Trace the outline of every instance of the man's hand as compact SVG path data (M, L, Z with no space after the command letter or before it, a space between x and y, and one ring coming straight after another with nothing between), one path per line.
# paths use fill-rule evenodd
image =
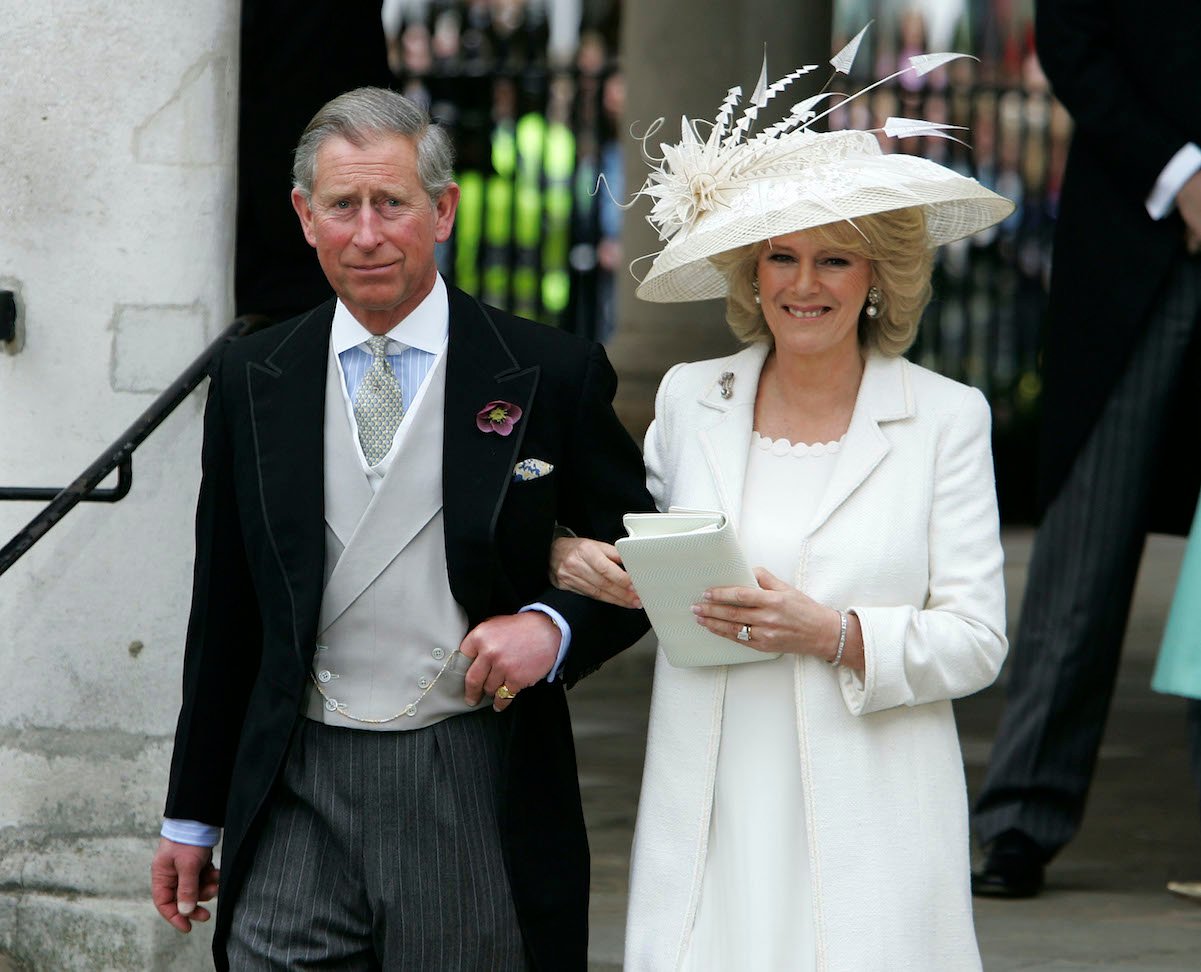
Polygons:
M198 902L211 900L218 891L219 870L212 865L212 848L180 844L162 837L151 865L151 885L154 904L164 919L182 933L190 932L193 921L204 922L210 918L210 911Z
M553 666L558 654L561 636L553 621L543 612L535 610L519 614L493 617L476 626L466 636L460 646L462 654L474 660L465 675L465 696L468 704L475 706L484 695L494 696L503 684L513 695L545 678ZM512 701L511 697L507 699L497 698L494 704L496 711L503 711Z
M1186 245L1190 254L1201 252L1201 169L1191 176L1177 194L1175 203L1186 225Z

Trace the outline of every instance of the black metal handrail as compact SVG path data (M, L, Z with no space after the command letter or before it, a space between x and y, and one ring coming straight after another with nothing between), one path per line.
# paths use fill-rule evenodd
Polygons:
M118 480L116 486L109 488L94 488L80 497L78 501L105 502L114 503L128 495L132 482L132 461L128 457L117 466ZM66 490L56 487L0 487L0 501L51 501ZM81 480L77 479L68 489L72 488Z
M129 493L132 483L132 453L188 396L207 375L212 361L229 342L271 323L271 319L256 315L246 315L235 319L155 400L104 453L65 488L35 487L0 487L0 500L50 500L49 504L0 551L0 576L10 567L72 509L82 501L117 502ZM115 470L119 473L116 487L99 489L99 484Z

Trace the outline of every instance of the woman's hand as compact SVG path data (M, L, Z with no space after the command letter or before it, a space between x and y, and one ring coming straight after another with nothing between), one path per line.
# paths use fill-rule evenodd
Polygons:
M692 609L699 623L714 633L763 652L808 654L830 662L838 650L842 618L837 610L820 604L763 568L756 568L755 574L760 587L722 587L708 590ZM863 667L862 633L856 616L849 615L846 641L841 663L861 671ZM744 625L749 627L749 640L737 637Z
M573 592L608 603L627 608L641 608L641 602L635 592L629 576L622 567L620 556L613 545L590 539L575 537L560 537L552 543L550 561L550 580L556 588Z

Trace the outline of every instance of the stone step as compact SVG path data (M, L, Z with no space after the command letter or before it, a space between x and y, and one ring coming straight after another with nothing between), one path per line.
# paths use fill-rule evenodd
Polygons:
M68 896L10 892L0 897L0 972L160 972L201 972L212 968L210 925L196 925L191 933L184 936L158 917L147 894L142 899Z

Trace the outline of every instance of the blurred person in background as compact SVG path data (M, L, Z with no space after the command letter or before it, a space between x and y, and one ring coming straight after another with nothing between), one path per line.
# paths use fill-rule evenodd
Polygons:
M1045 866L1080 827L1114 686L1132 593L1146 535L1151 528L1183 532L1193 511L1199 477L1196 339L1201 308L1201 5L1192 0L1164 0L1153 11L1135 0L1040 0L1036 8L1036 42L1042 67L1075 124L1062 185L1044 347L1039 524L1009 674L1006 699L986 778L974 808L974 828L988 856L972 882L977 895L1017 898L1036 895L1044 886Z

